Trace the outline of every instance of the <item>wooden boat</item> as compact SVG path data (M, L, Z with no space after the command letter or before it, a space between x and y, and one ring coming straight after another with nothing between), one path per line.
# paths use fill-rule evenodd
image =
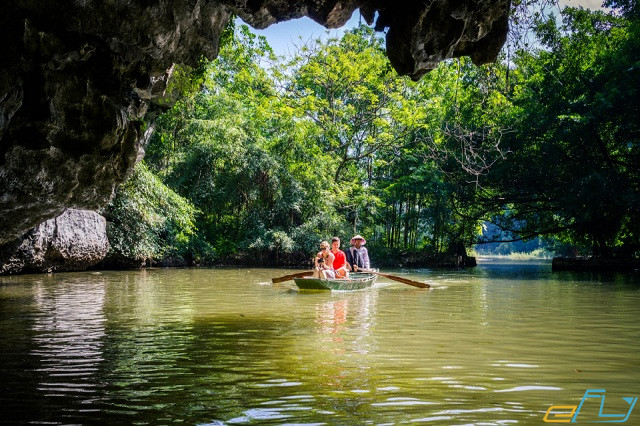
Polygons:
M294 278L295 283L300 290L359 290L372 286L376 280L378 275L369 273L350 273L349 278L318 279L310 276L299 278Z

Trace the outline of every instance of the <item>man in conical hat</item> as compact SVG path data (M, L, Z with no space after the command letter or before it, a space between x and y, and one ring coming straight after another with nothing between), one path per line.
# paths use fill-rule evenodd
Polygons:
M350 240L351 246L346 254L347 262L350 265L352 265L352 270L363 269L370 269L370 262L367 249L363 246L366 244L366 240L361 235L357 234Z

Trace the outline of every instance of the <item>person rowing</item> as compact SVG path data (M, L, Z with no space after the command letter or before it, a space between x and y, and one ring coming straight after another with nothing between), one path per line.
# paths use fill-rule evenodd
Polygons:
M366 244L366 240L361 235L357 234L350 241L351 247L346 253L346 262L352 267L351 271L358 271L356 270L361 269L370 270L370 262L368 252L364 245Z

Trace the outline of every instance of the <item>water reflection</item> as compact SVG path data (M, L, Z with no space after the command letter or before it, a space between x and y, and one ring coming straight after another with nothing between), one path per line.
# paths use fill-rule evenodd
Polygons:
M332 295L332 300L323 301L315 305L316 317L315 321L318 326L317 330L320 335L333 335L332 340L337 341L342 341L344 332L352 334L354 338L354 350L363 354L367 354L371 343L367 341L375 316L375 310L378 294L375 290L369 289L365 291Z
M38 363L35 369L37 376L41 379L37 386L37 392L52 404L70 405L80 407L84 413L98 410L89 405L100 398L101 386L96 376L104 359L103 355L106 319L104 314L105 292L105 280L95 275L90 281L73 279L54 285L46 281L38 281L34 287L34 300L36 309L32 326L34 347L30 354ZM68 416L74 417L71 411Z
M339 300L337 301L333 301L323 302L316 305L316 322L318 325L318 331L322 334L337 334L337 336L331 340L338 341L342 341L342 338L338 336L341 330L341 325L345 323L347 318L348 300Z
M159 270L0 278L0 373L6 378L0 402L17 414L18 422L153 424L181 421L192 424L275 423L401 423L412 422L496 424L513 422L538 423L551 404L575 403L587 388L601 388L614 395L640 395L639 325L640 293L636 284L625 282L576 281L576 276L558 276L539 266L492 266L474 271L408 271L412 278L431 281L435 291L423 291L391 283L363 291L302 294L290 291L290 286L267 286L268 277L284 275L279 270Z
M311 336L308 349L309 357L308 362L316 364L320 367L314 380L315 386L327 387L335 391L353 391L360 392L369 387L369 378L365 372L371 367L367 356L371 350L375 350L375 343L372 337L378 292L372 289L363 291L347 293L335 293L330 295L330 300L323 300L315 305L316 315L315 319L317 336Z
M52 289L40 284L35 287L35 300L39 313L34 320L33 329L36 333L34 339L38 348L31 353L40 357L43 366L40 371L47 372L49 377L65 377L89 381L98 368L98 364L102 361L103 338L105 334L105 319L103 308L105 297L104 280L94 280L91 284L72 282ZM73 383L68 384L73 388Z

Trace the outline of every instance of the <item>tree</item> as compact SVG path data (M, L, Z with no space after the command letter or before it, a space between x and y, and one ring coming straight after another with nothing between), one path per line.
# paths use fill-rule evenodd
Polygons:
M392 70L384 53L382 41L369 27L361 26L348 32L340 39L329 39L325 44L317 39L312 49L305 45L290 64L294 72L286 94L293 108L297 109L302 118L309 120L316 126L313 141L324 151L333 155L333 179L336 184L362 179L361 170L370 173L373 158L380 149L400 145L405 141L406 127L400 116L407 113L403 92L408 80L401 78Z
M110 252L108 256L114 261L134 265L149 262L157 262L167 257L182 258L183 261L190 256L189 246L191 238L196 230L194 224L195 208L186 200L167 187L155 176L150 172L144 163L139 163L130 178L119 188L115 197L105 209L104 215L107 220L107 233L110 244Z
M516 132L510 135L508 142L514 154L491 171L492 184L501 200L485 200L507 207L508 214L500 217L500 225L522 237L544 234L558 234L578 247L589 248L595 256L631 255L639 249L639 176L640 168L638 100L639 75L638 70L638 22L613 15L581 9L567 8L562 13L563 23L560 27L553 18L539 23L536 33L545 48L534 52L520 51L515 60L517 67L513 97L519 118Z
M191 78L200 83L199 91L187 95L159 119L156 131L149 146L148 163L168 186L186 198L198 208L197 225L199 232L196 240L203 251L216 254L218 260L240 252L251 253L259 260L271 255L276 262L288 262L290 258L298 257L317 244L313 239L327 238L327 231L338 229L343 225L332 208L333 192L319 184L318 177L326 173L327 153L307 141L311 127L295 118L292 108L278 94L279 81L284 75L264 65L275 60L266 41L251 34L246 26L236 27L233 39L223 46L216 62L205 65L203 75L195 74Z

